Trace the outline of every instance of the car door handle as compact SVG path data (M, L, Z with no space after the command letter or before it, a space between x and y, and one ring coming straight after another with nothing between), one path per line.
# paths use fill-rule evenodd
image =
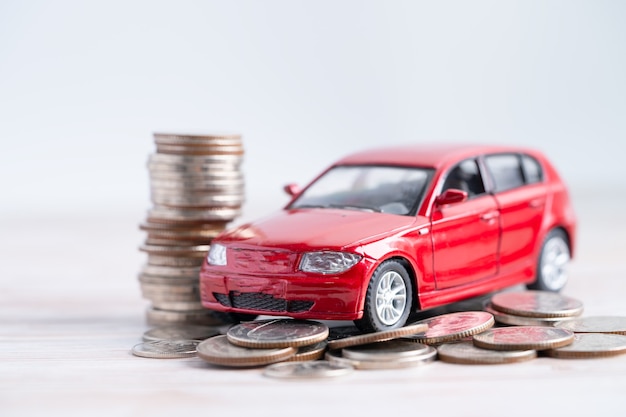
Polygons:
M483 214L479 216L481 220L489 222L490 221L498 217L499 216L499 212L497 211L492 211L484 213Z
M535 200L531 200L528 204L530 208L533 208L538 209L543 207L544 205L544 200L542 199L533 199Z

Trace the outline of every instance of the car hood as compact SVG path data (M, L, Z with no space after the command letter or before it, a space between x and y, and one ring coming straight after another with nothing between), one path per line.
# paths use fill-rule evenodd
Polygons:
M412 216L405 216L389 214L337 209L306 208L300 209L283 210L263 219L243 225L220 235L216 240L225 243L233 243L237 242L247 246L277 247L295 250L304 250L312 248L325 249L340 249L377 240L407 228L415 224L416 218Z

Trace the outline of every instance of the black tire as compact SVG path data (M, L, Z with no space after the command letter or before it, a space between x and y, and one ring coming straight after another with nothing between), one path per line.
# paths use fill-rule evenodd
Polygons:
M364 307L364 313L362 318L354 321L355 325L362 331L367 333L394 329L404 326L412 309L413 299L413 289L410 277L406 269L401 262L394 260L389 260L382 263L373 274L368 286Z
M545 291L558 292L566 285L568 279L566 269L571 259L571 255L568 238L563 229L553 229L547 235L542 246L538 260L536 270L536 280L531 284L526 285L528 289Z

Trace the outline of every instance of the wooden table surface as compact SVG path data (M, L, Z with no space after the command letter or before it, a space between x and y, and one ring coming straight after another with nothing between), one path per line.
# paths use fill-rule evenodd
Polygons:
M436 362L420 367L398 370L358 371L341 379L284 381L264 377L261 369L230 370L211 367L198 358L160 360L135 357L129 352L148 328L144 312L149 303L141 298L137 275L146 258L138 249L145 236L137 229L145 214L99 215L86 213L78 216L4 216L0 221L0 284L0 416L109 416L186 415L194 412L209 415L299 416L348 415L471 416L623 415L626 408L626 355L602 359L571 360L542 358L520 364L481 366L458 365ZM564 294L580 299L585 305L584 315L626 315L626 226L621 200L605 192L573 193L580 223L576 256Z

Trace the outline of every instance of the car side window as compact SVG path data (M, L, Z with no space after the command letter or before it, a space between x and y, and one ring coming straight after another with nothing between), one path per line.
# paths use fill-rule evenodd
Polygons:
M518 154L498 154L496 155L489 155L485 157L485 163L494 183L494 191L499 192L509 190L521 186L525 184L522 168Z
M541 166L538 161L534 158L528 155L521 155L522 161L522 165L526 184L541 182L543 179L543 171Z
M485 193L485 188L476 160L472 159L467 159L457 165L450 170L443 185L442 192L448 189L459 189L468 193L469 198Z

